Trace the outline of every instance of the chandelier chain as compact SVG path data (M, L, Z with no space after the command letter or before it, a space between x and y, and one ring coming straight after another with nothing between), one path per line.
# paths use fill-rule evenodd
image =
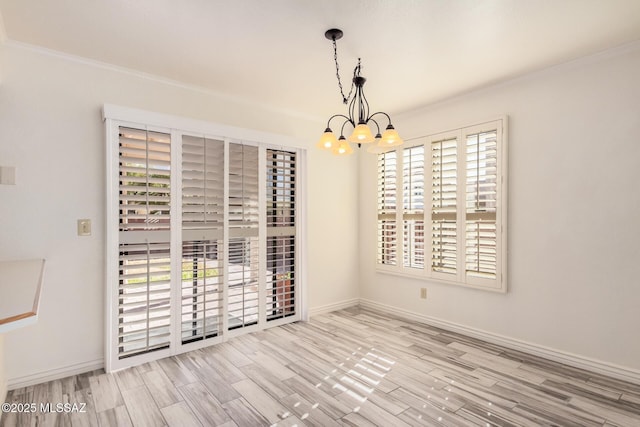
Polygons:
M336 75L341 95L343 99L343 103L346 104L348 103L351 97L353 91L354 85L353 81L348 95L345 96L340 76L338 60L337 55L337 47L336 40L334 37L332 41L333 42L334 54L334 60L336 67ZM357 71L360 67L360 57L358 60L358 64L354 70L354 78Z

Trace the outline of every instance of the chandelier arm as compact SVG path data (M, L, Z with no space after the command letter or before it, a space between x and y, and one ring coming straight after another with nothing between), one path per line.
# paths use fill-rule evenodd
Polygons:
M370 115L367 120L371 120L375 115L383 114L382 115L386 116L387 119L389 123L390 126L391 124L391 120L390 116L386 113L381 111L377 112L376 112Z
M356 106L356 101L358 97L359 89L361 88L357 87L356 92L349 105L349 120L355 128L356 124L356 118L355 114ZM359 120L359 115L358 118Z
M343 114L336 114L332 116L331 116L328 121L327 124L327 128L330 128L330 124L331 120L332 120L337 117L341 117L348 121L350 121L350 118Z
M364 94L363 90L363 86L359 86L360 94L360 98L361 102L359 103L360 105L359 120L365 123L369 121L370 117L369 115L368 117L369 109L369 104Z
M351 123L353 127L354 126L352 122L348 119L343 122L341 129L341 134L340 132L341 137L344 137L344 128L347 123Z
M380 127L378 123L375 119L371 118L373 117L373 115L368 118L367 122L372 121L374 123L375 123L377 130L377 135L380 135Z

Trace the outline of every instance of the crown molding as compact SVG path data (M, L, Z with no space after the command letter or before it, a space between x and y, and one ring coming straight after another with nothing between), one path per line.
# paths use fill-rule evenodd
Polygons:
M177 80L117 65L55 50L32 44L16 41L8 38L3 42L6 46L17 49L24 50L78 64L94 68L105 70L130 76L144 80L198 93L217 98L222 101L232 102L274 113L281 114L294 118L306 120L313 122L324 123L325 119L322 117L293 110L287 108L275 107L271 105L259 102L243 97L222 93L203 86L187 83ZM2 31L1 22L0 23L0 32Z

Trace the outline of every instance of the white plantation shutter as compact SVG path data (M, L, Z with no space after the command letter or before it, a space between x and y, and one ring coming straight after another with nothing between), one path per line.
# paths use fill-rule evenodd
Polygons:
M403 149L403 160L402 164L403 174L403 210L402 214L403 220L403 267L424 268L425 248L424 223L424 185L425 181L424 154L424 146L420 145Z
M396 225L397 193L397 154L395 150L378 155L377 208L377 263L381 265L397 265L397 229Z
M202 241L188 241L182 243L182 265L181 276L182 280L181 293L181 339L183 344L218 336L222 327L222 299L224 282L223 277L223 240L204 240Z
M119 359L168 347L170 342L170 253L169 242L160 243L120 244L120 267L119 302L119 314L118 351Z
M183 230L203 229L220 231L217 237L221 238L224 224L224 142L216 140L185 135L182 139L182 224Z
M229 194L228 199L230 232L232 236L243 235L258 235L258 218L259 214L258 203L258 147L234 143L229 143Z
M267 320L269 321L292 315L296 313L295 295L296 291L295 252L295 236L267 236L267 276L266 281L267 299L266 303L267 307Z
M305 227L299 202L304 150L283 147L279 138L266 134L262 135L273 145L239 140L246 131L118 107L104 106L107 137L106 266L107 283L105 369L113 371L222 342L229 337L300 320L300 287L302 268L299 230ZM141 117L156 125L135 124ZM236 136L208 137L229 131ZM167 120L174 125L158 127Z
M184 135L182 139L182 225L181 288L181 323L180 336L183 344L218 336L222 327L222 300L224 281L223 269L224 187L224 141Z
M259 265L258 248L258 147L233 143L229 143L229 191L228 200L229 222L228 275L228 290L227 297L229 330L256 324L258 320L259 293L258 288Z
M296 224L296 193L297 189L296 176L296 153L279 150L266 150L266 187L267 235L266 312L268 321L296 314L296 258L295 254Z
M465 218L466 233L465 242L465 270L468 277L475 277L495 280L497 267L497 247L498 241L496 220L498 187L497 176L497 129L488 131L466 135L466 195Z
M120 216L119 227L120 231L148 230L169 230L170 224L170 135L164 133L120 127L119 144L119 200Z
M119 212L118 313L117 354L120 359L168 347L170 343L170 215L170 163L171 157L170 134L120 127L118 146Z
M267 226L271 228L274 227L295 227L296 191L296 154L292 152L266 149L267 157L266 161L267 173Z
M431 267L433 272L456 275L457 269L457 242L458 238L457 225L457 211L458 207L457 194L458 189L457 166L457 138L437 139L431 142L431 253Z
M228 270L228 291L227 298L229 330L235 329L256 324L258 320L258 306L259 302L258 285L258 237L244 237L242 238L229 238Z
M378 208L377 263L384 271L478 288L499 291L506 291L506 191L507 151L505 137L506 118L425 137L426 143L415 140L406 146L378 156L377 204ZM398 266L395 258L397 245L401 245L403 262ZM402 218L402 233L398 237L395 225L396 218ZM396 202L401 197L403 210L398 214ZM430 194L425 211L425 188ZM402 175L397 177L397 164L401 164ZM428 223L429 232L425 237L425 227ZM425 265L425 255L429 258Z

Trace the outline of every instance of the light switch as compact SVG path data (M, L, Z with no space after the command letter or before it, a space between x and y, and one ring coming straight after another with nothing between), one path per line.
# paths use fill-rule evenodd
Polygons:
M11 166L0 166L0 184L7 185L15 185L15 167Z
M90 236L91 234L91 220L89 219L78 219L77 222L77 232L78 236Z

